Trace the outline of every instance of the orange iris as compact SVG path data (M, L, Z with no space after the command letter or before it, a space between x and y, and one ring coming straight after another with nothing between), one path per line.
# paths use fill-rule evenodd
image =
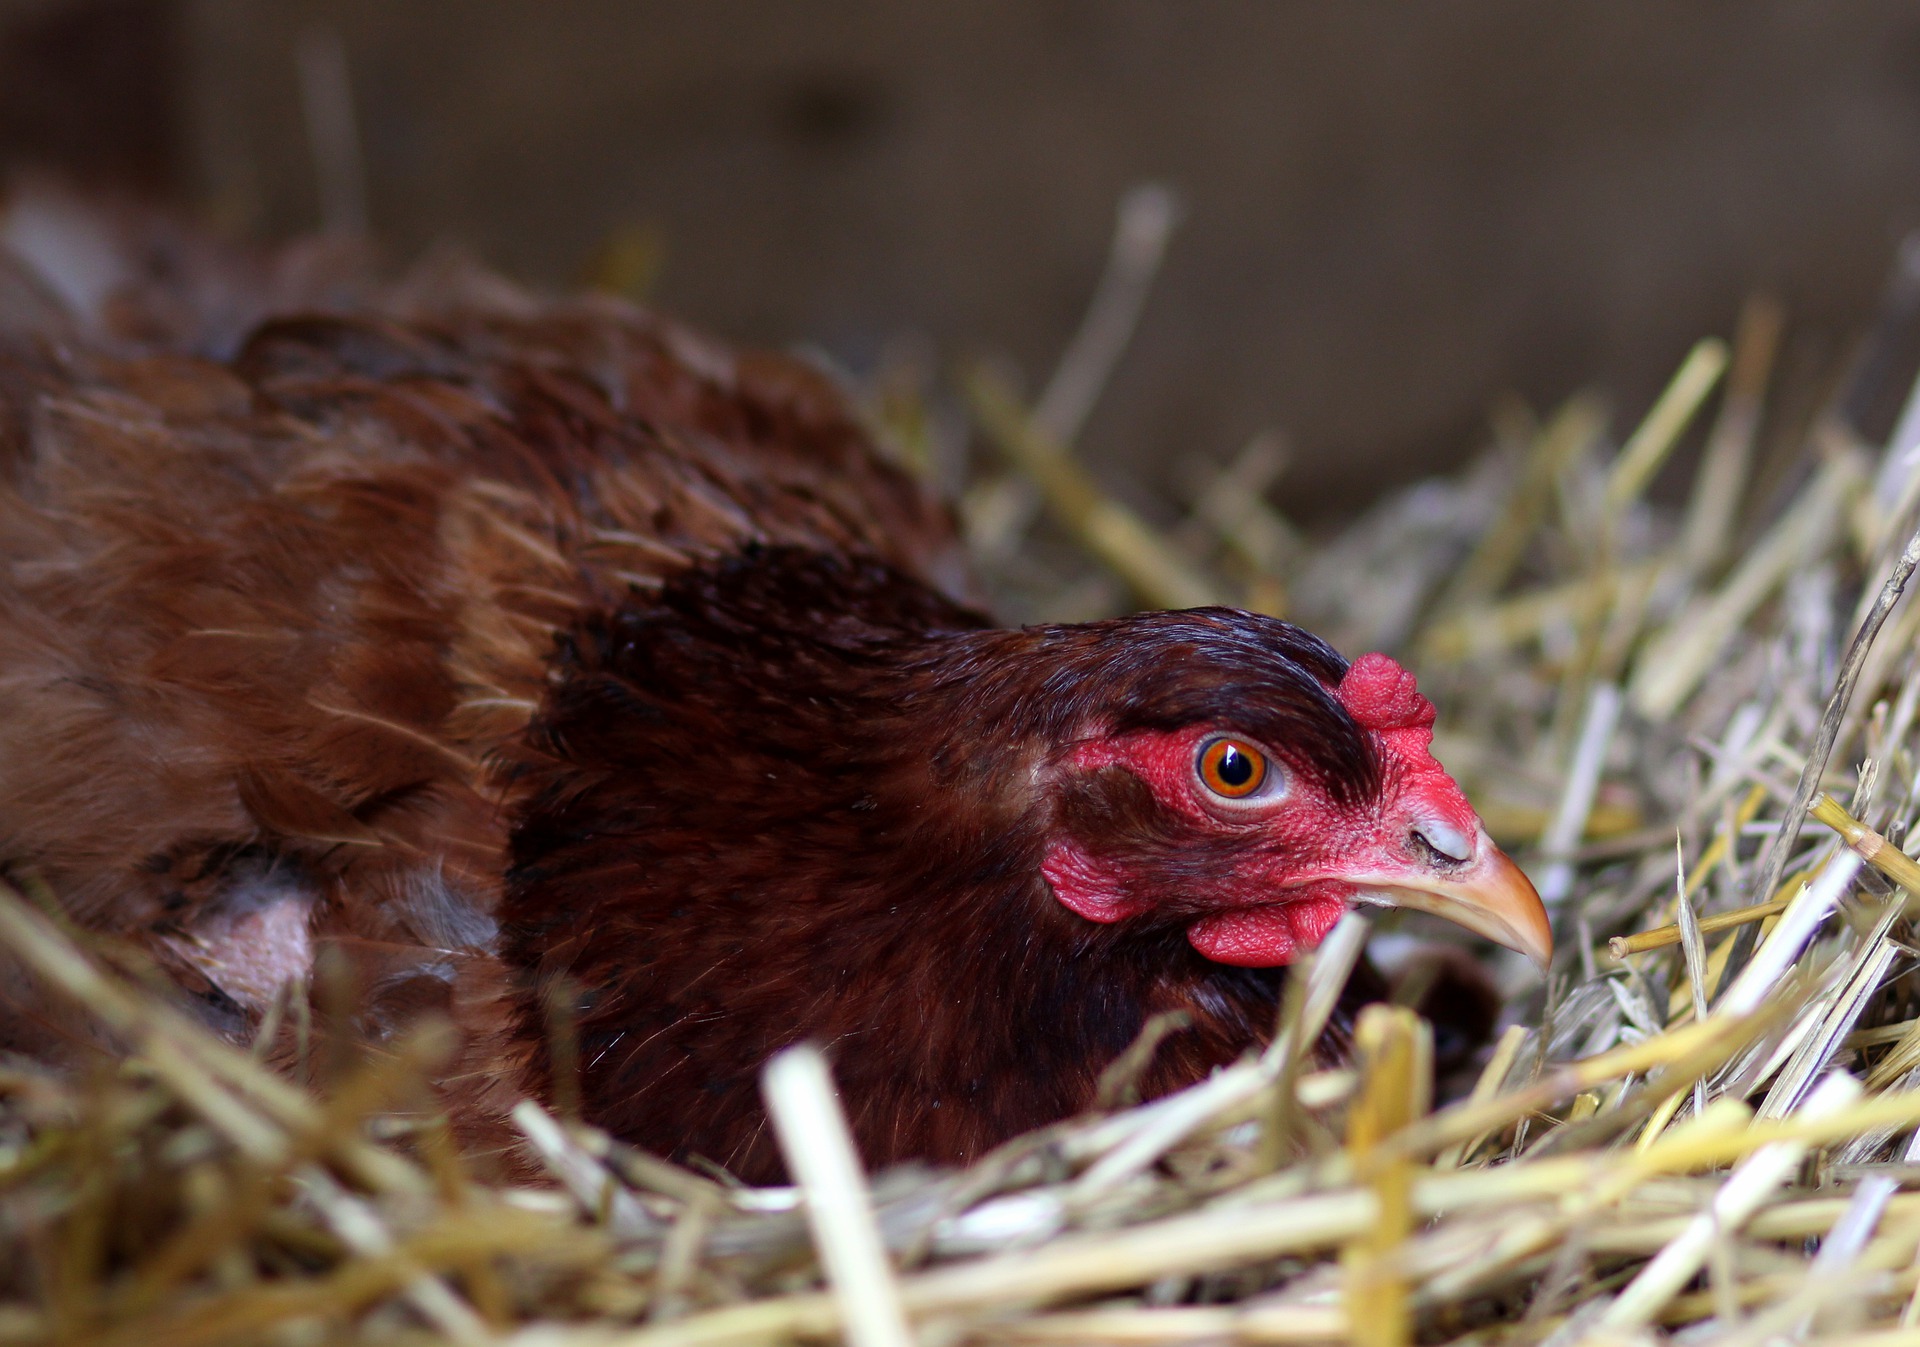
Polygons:
M1268 770L1265 757L1260 751L1241 741L1223 738L1211 741L1203 750L1198 765L1202 782L1214 793L1229 799L1242 799L1256 792L1264 781Z

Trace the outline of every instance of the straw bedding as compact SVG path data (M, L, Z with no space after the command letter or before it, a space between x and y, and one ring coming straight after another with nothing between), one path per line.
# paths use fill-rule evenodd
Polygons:
M525 1102L513 1117L539 1175L504 1177L458 1147L422 1084L449 1044L438 1025L376 1047L338 1043L309 1023L311 1085L292 1083L168 1009L128 955L64 928L47 894L0 892L0 941L35 994L85 1011L110 1049L74 1071L0 1064L0 1341L195 1347L202 1344L449 1341L541 1344L1026 1343L1773 1341L1920 1342L1920 999L1908 903L1920 873L1900 848L1920 810L1918 610L1902 597L1920 505L1919 425L1869 438L1854 412L1888 365L1870 350L1838 392L1796 416L1774 390L1781 315L1756 302L1730 341L1704 340L1624 437L1586 396L1540 419L1508 410L1481 462L1395 496L1340 534L1312 543L1262 501L1284 456L1262 440L1196 488L1185 520L1157 529L1095 489L1069 447L1121 346L1170 226L1163 197L1131 198L1102 298L1049 390L1030 405L986 367L959 380L983 444L963 505L981 567L1010 609L1070 617L1121 602L1242 601L1295 615L1347 648L1403 652L1443 711L1438 750L1554 907L1562 954L1545 987L1509 966L1510 1026L1447 1103L1430 1098L1431 1032L1405 1009L1370 1009L1350 1069L1312 1070L1302 1060L1367 932L1351 917L1291 982L1275 1047L1180 1095L1128 1108L1136 1052L1109 1074L1110 1109L1016 1141L962 1173L860 1173L818 1056L802 1050L771 1067L765 1086L799 1186L757 1191L659 1162ZM906 454L932 442L924 401L889 387L874 402Z

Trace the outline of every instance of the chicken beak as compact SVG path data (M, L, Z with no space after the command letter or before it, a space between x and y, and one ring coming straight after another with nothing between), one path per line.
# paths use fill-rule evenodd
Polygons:
M1358 901L1423 911L1448 920L1508 948L1524 954L1544 972L1549 967L1553 945L1548 914L1532 883L1516 864L1479 831L1474 861L1463 870L1445 875L1412 870L1396 873L1349 877L1359 890Z

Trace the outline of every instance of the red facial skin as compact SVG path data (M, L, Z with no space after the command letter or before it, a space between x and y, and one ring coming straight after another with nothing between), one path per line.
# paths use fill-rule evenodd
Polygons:
M1118 765L1148 785L1158 803L1202 846L1218 841L1231 860L1210 882L1202 910L1186 929L1195 950L1215 962L1253 967L1285 964L1317 944L1354 902L1359 889L1346 876L1376 875L1447 862L1412 836L1418 827L1429 837L1475 838L1481 824L1457 785L1430 753L1435 709L1416 689L1413 677L1384 654L1369 654L1354 662L1335 693L1356 722L1373 736L1382 769L1378 794L1346 806L1332 799L1310 773L1289 764L1285 744L1261 744L1225 725L1204 725L1091 739L1074 746L1067 769L1086 772ZM1139 915L1156 904L1134 893L1125 876L1069 840L1051 846L1041 869L1059 902L1086 919L1107 924ZM1205 787L1195 767L1203 745L1221 734L1237 738L1267 755L1269 783L1247 800L1227 800Z

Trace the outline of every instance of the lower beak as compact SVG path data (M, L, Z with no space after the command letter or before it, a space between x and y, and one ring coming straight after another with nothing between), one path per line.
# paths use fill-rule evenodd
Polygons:
M1482 830L1477 840L1475 862L1458 873L1446 876L1409 871L1387 874L1342 876L1358 888L1357 900L1426 912L1446 919L1530 958L1544 973L1550 962L1553 944L1547 912L1534 887L1518 866L1492 843Z

